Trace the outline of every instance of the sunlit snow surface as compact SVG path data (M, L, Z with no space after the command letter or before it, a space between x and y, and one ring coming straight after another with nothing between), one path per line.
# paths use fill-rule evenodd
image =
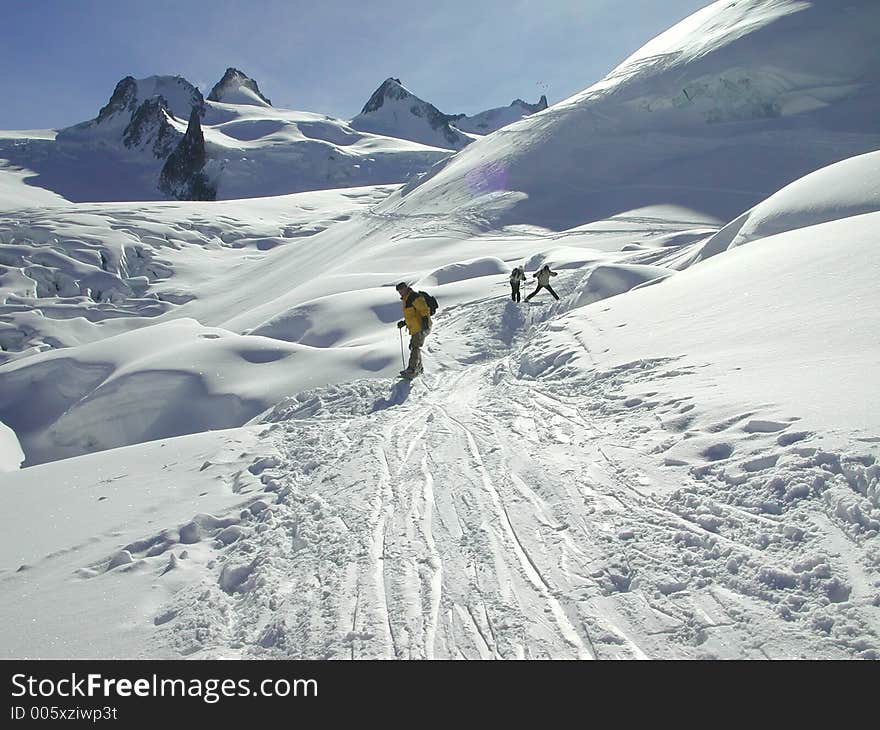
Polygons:
M69 203L0 167L0 505L9 522L0 533L0 652L4 657L485 658L876 658L880 656L880 402L880 295L876 106L876 4L757 1L715 4L651 43L593 89L468 146L415 184L336 189L213 203ZM400 304L393 286L402 279L431 292L441 304L426 346L424 378L401 383ZM708 92L688 106L669 96L671 79L709 91L742 71L783 106L775 117L711 119L706 110L746 108ZM543 291L520 305L509 300L508 271L523 263L529 276L548 262L559 302ZM251 124L212 134L278 134L255 115ZM812 54L797 49L825 38L836 53ZM760 70L773 62L778 94ZM808 86L823 108L802 102Z

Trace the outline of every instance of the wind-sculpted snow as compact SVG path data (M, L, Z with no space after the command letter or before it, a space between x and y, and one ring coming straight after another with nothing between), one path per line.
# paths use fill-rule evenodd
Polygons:
M330 349L315 348L254 335L243 336L212 328L205 328L188 319L175 319L77 347L30 356L3 367L0 385L0 416L19 436L29 465L150 440L241 425L291 392L348 379L353 372L371 373L385 369L393 361L384 348L367 345ZM51 384L32 394L31 383L44 380Z
M324 348L351 344L365 339L379 329L384 329L401 318L399 298L386 287L331 295L304 302L289 309L254 328L247 330L247 334L265 336L318 348Z

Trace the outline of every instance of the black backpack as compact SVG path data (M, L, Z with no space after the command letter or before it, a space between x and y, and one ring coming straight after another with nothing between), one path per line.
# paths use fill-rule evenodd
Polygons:
M438 304L437 300L433 296L428 293L424 291L418 291L419 294L424 300L428 306L431 317L435 314L438 308Z
M438 308L438 304L436 299L428 293L424 291L412 292L406 301L406 306L411 306L416 296L421 296L428 306L430 315L433 316L436 312Z

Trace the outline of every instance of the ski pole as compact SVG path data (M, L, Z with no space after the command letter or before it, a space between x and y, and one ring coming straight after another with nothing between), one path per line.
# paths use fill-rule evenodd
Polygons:
M404 351L403 337L402 328L397 328L399 329L400 339L402 366L406 369L406 364L405 360Z

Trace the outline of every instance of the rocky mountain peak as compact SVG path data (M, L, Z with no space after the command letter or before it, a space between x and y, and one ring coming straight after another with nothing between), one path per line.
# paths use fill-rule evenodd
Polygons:
M398 78L388 77L374 92L362 110L360 114L367 114L376 111L382 107L388 99L401 100L411 97L416 98L402 86L401 82Z
M238 69L229 66L222 78L213 88L208 96L208 100L222 103L245 104L271 106L271 101L260 92L257 82Z
M352 120L352 126L358 130L406 139L433 146L452 149L460 149L473 141L450 124L455 117L440 112L436 107L414 95L402 85L399 78L389 77L375 90L359 115Z
M138 98L138 89L136 80L131 76L127 76L118 82L110 99L107 104L101 108L97 117L97 122L102 123L115 114L122 112L133 113L137 106Z

